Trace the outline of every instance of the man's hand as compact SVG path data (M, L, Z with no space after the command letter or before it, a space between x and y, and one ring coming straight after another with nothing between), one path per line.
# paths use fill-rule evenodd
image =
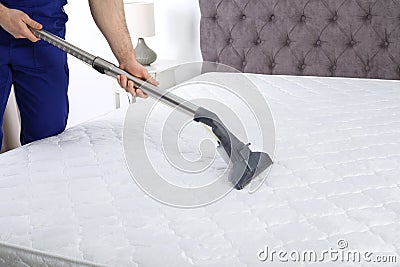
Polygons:
M0 26L9 33L16 38L26 38L33 42L37 42L39 39L31 31L28 26L32 28L40 30L43 26L41 24L33 20L25 13L21 11L14 9L10 9L0 4Z
M120 68L137 77L150 83L154 85L159 85L159 83L148 73L147 69L140 64L135 60L131 60L126 63L120 63ZM121 87L125 89L128 93L129 92L135 97L137 96L143 98L147 98L148 96L142 90L138 89L136 89L133 82L132 81L128 81L127 77L125 75L121 75L117 77L117 80Z
M154 85L159 85L150 75L146 69L136 61L133 46L131 41L126 23L124 9L124 4L123 0L106 1L90 0L89 1L91 12L96 24L106 38L112 50L120 65L120 68L135 76L144 80ZM122 75L116 78L117 79L121 87L135 96L146 98L147 96L142 90L134 88L133 82L128 82L126 76Z

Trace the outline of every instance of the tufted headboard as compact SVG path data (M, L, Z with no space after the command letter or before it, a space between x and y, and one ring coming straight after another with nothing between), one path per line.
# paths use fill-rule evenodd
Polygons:
M201 22L201 45L203 60L222 63L233 67L244 72L272 74L353 77L389 79L400 79L400 0L199 0L202 17Z

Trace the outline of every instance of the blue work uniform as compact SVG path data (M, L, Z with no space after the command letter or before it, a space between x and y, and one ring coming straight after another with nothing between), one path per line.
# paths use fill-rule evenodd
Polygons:
M21 119L21 133L20 137L21 143L25 144L60 133L65 130L69 111L69 106L67 93L69 81L69 73L66 53L42 41L33 43L27 39L17 39L0 27L0 121L2 125L5 110L11 87L13 84ZM44 29L61 37L65 38L65 25L68 19L63 9L68 0L0 0L2 4L8 8L18 9L26 13L34 20L42 24ZM3 133L0 126L0 148L3 137Z

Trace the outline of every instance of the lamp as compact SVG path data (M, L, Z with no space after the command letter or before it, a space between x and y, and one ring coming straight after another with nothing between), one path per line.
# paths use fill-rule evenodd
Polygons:
M139 63L143 65L149 65L153 63L157 58L157 54L151 49L147 45L143 37L151 37L155 35L154 3L148 2L125 2L125 11L128 28L130 32L133 37L138 38L138 42L135 51L136 58Z

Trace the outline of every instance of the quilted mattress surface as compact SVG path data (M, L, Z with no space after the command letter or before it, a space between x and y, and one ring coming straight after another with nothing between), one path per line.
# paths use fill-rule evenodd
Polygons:
M145 194L134 182L125 163L122 144L124 109L101 118L72 128L59 135L20 148L0 156L0 266L259 266L275 266L286 264L277 260L263 259L268 251L316 250L318 253L328 249L370 251L375 254L398 255L400 249L400 82L352 79L276 76L248 75L268 101L274 118L276 130L276 152L273 166L266 181L255 194L244 191L233 191L213 204L194 209L180 209L161 204ZM340 266L382 266L376 262L340 262ZM308 265L307 261L292 263L297 266ZM330 266L337 266L338 262L329 262ZM386 262L383 266L397 266Z

